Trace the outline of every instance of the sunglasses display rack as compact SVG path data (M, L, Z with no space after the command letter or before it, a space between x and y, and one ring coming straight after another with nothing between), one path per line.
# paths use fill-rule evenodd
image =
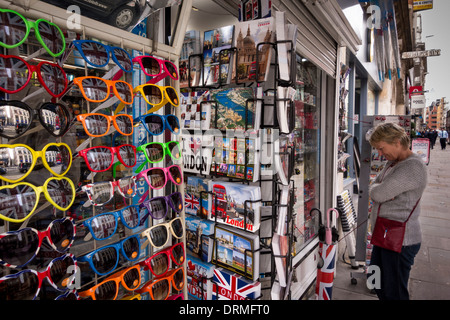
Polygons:
M295 173L294 166L295 151L293 145L288 143L282 149L276 141L269 138L265 142L272 155L272 167L267 165L255 164L255 169L260 171L257 180L247 179L246 175L241 178L231 177L221 174L215 170L208 170L207 174L200 170L200 175L212 181L225 181L244 186L258 186L266 196L259 199L244 201L241 227L227 227L217 219L220 215L217 202L224 197L211 189L199 191L199 212L204 212L202 197L209 199L208 209L216 227L216 233L208 235L201 235L199 252L203 251L201 246L207 244L210 238L214 242L212 263L217 268L228 269L236 274L256 283L262 283L261 290L266 292L246 299L280 299L284 294L276 293L273 288L278 288L280 292L284 292L293 274L292 258L294 249L293 244L295 240L294 234L295 218L293 207L297 200L293 191L304 186L296 186L291 177ZM193 86L189 85L189 93L198 90L215 90L223 88L239 88L246 87L253 88L262 86L264 90L263 97L248 99L242 105L245 123L244 128L244 133L248 133L253 129L257 132L256 139L262 140L262 136L271 137L272 132L276 130L280 131L280 121L286 121L288 126L281 133L281 139L286 134L292 133L294 127L295 109L292 99L278 95L279 87L287 88L293 85L295 72L291 70L288 79L279 79L279 63L272 63L270 67L269 79L265 81L257 81L257 74L254 82L240 82L236 76L233 83L225 84L221 82L222 76L219 69L218 84L206 86L204 81L199 85ZM257 237L258 245L250 248L242 248L240 253L241 257L240 262L254 259L256 255L260 261L261 269L259 275L252 272L256 270L243 262L239 267L239 262L235 260L233 266L219 261L221 244L226 243L223 237L217 237L217 228L227 228L235 233L239 233L239 237L246 235L251 238ZM194 299L201 299L207 297L206 290L214 290L213 299L227 299L219 291L223 283L214 276L199 275L193 276L200 292ZM261 227L256 231L249 229L247 222L250 218L247 206L258 202L267 214L261 214ZM282 44L292 48L294 43L289 40L256 43L256 65L260 58L259 54L261 46L270 47L276 60L271 61L278 61L278 47ZM261 108L259 116L258 127L251 128L248 122L249 105L260 103ZM203 54L191 54L188 61L188 72L190 80L191 63L195 60L200 61L200 69L204 69ZM200 115L206 106L213 108L218 108L217 101L211 100L203 100L200 104ZM235 46L219 51L219 58L225 50L236 56L233 60L237 69L238 50ZM279 166L283 173L265 175L263 170L274 169L276 161L281 161ZM295 66L295 55L291 49L286 51L291 59L290 63L291 67ZM217 128L218 113L211 117L211 128ZM286 112L283 119L277 110L284 103ZM249 164L248 150L244 165L246 171ZM212 288L203 286L207 281L212 281ZM281 242L285 243L286 250L279 248ZM218 130L225 136L229 132L225 130ZM288 289L285 298L291 296ZM274 119L267 122L267 118ZM219 66L223 63L219 60Z

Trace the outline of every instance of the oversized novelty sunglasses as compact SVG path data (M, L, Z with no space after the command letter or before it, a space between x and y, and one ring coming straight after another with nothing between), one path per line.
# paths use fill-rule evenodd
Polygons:
M5 144L0 144L0 157L3 161L0 165L0 179L6 181L13 183L23 180L32 172L37 162L38 158L41 158L44 167L54 175L60 177L65 175L70 169L72 161L72 154L68 145L64 143L49 143L40 151L36 151L24 144L15 144L11 145Z
M178 141L170 141L165 143L157 142L152 142L139 146L136 150L139 152L143 152L146 158L146 162L144 162L143 166L138 168L136 171L138 172L148 163L157 163L163 161L164 157L168 155L175 160L179 160L181 157L181 149L180 145Z
M180 101L177 91L171 86L160 86L153 84L143 84L134 88L133 93L134 94L140 93L141 95L148 104L153 107L145 113L147 114L155 112L168 103L172 104L175 107L179 107ZM124 109L124 103L120 103L117 107L114 113L117 114Z
M106 45L97 41L91 40L76 40L72 42L83 58L87 63L95 67L99 67L100 68L105 66L109 63L110 55L111 55L113 60L123 71L128 72L132 72L132 66L131 57L129 53L125 50L119 47L112 46Z
M136 146L128 144L118 146L114 147L102 146L97 146L81 150L80 150L76 156L81 156L85 161L90 171L95 172L103 172L109 170L113 166L114 162L114 156L117 155L118 160L125 166L130 168L135 166L136 162Z
M123 208L117 211L103 213L83 221L83 225L88 228L94 239L99 240L105 240L113 236L117 230L119 217L123 225L129 229L133 229L137 228L140 224L140 210L139 205L132 205Z
M145 221L149 214L153 219L162 219L168 214L169 207L173 209L177 213L181 212L183 208L183 198L180 192L175 192L171 194L166 196L155 197L145 201L139 205L141 207L145 207L148 213L142 217L141 221Z
M128 261L135 261L139 258L140 248L140 244L139 235L133 235L118 242L95 250L85 255L77 258L79 262L88 262L92 270L99 275L106 275L112 272L118 266L120 253Z
M143 124L148 133L152 136L156 136L162 134L167 127L170 131L176 135L180 133L180 126L178 118L174 115L170 114L166 115L162 115L151 113L153 114L144 115L137 117L139 118L134 119L134 123L138 122Z
M35 36L39 42L52 57L56 57L60 55L64 52L66 45L64 35L60 28L55 24L45 19L39 19L34 22L27 19L17 12L9 9L0 9L0 30L3 30L0 34L0 45L6 48L11 49L19 46L24 43L30 33L31 29L35 29Z
M168 222L155 225L141 232L141 237L147 237L146 243L144 241L143 247L147 246L147 240L154 248L160 248L166 245L169 240L169 233L171 233L175 238L180 239L184 236L184 227L181 219L182 218L178 217L173 219Z
M152 300L166 300L169 296L172 287L176 290L181 290L184 286L185 276L183 267L178 268L170 271L167 276L160 278L153 279L144 284L142 288L135 291L141 294L148 293Z
M129 105L133 103L133 90L132 86L128 83L124 81L120 80L109 80L98 77L92 76L87 76L83 77L78 77L73 79L73 83L78 86L83 96L87 101L97 103L106 101L110 96L111 91L110 89L112 86L114 95L121 101L121 103Z
M23 222L31 216L37 208L40 198L40 194L44 193L45 199L58 209L62 211L69 210L75 199L75 187L72 181L66 177L51 177L46 180L43 186L38 187L26 182L22 182L10 185L0 186L0 218L10 222L19 223Z
M44 61L41 61L37 66L31 65L23 59L17 56L11 55L0 55L0 91L1 91L11 94L16 93L24 89L29 83L34 73L36 72L38 81L51 96L58 98L64 94L67 87L68 82L66 74L62 68L59 65Z
M30 129L37 112L41 124L52 136L59 137L65 134L69 128L70 118L69 110L63 104L47 102L43 104L35 110L31 109L26 103L14 100L12 101L2 100L0 103L0 113L2 116L2 120L0 123L0 136L10 139L14 139L22 135Z
M53 220L48 226L45 231L39 231L33 228L25 228L0 234L0 263L11 268L20 268L31 262L41 249L43 239L47 239L48 244L56 251L62 253L66 252L72 245L74 241L76 233L76 229L74 224L72 218L67 217L61 219Z
M141 177L145 179L150 188L155 189L160 189L164 187L169 179L176 185L181 185L183 181L182 173L181 169L179 165L172 165L166 168L155 167L147 169L141 172L135 176L137 181L141 179Z
M127 136L131 135L133 132L133 119L131 115L121 114L113 116L109 116L104 114L98 113L88 113L86 114L81 114L77 116L77 120L82 122L85 131L89 136L94 137L101 137L106 135L109 131L111 123L112 122L115 129L121 134Z
M164 60L151 56L145 55L147 56L138 56L132 59L132 63L139 63L140 67L145 75L152 77L147 83L155 84L168 76L174 80L178 80L179 77L177 68L175 64L168 60ZM115 77L118 78L122 77L123 72L119 71Z
M141 266L144 266L150 270L154 276L159 277L164 276L169 270L171 260L178 266L182 265L185 260L185 256L184 243L180 242L168 248L158 252L154 254L140 263Z
M94 300L115 300L119 292L119 285L121 284L126 290L131 291L135 290L140 286L141 282L141 277L140 268L139 264L131 267L127 268L113 274L103 281L87 290L78 293L80 297L90 298Z
M130 199L134 197L136 193L136 187L135 176L130 177L125 177L115 181L98 182L82 186L82 190L87 194L90 201L94 206L100 206L104 205L113 199L116 186L123 198Z
M77 263L74 256L71 254L65 254L63 256L53 259L45 269L44 271L39 272L35 270L27 269L14 274L10 274L1 278L0 279L0 299L5 300L33 300L37 297L42 286L43 280L47 279L51 286L60 292L67 291L74 283L77 270Z

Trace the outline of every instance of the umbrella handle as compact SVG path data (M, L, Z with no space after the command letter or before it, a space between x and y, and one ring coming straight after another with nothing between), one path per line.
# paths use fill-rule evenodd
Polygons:
M327 223L325 235L325 243L329 245L330 244L332 243L332 226L330 225L336 225L336 220L339 214L337 210L335 208L331 208L327 210L327 216L326 214L327 219ZM334 216L332 216L333 211L336 215Z

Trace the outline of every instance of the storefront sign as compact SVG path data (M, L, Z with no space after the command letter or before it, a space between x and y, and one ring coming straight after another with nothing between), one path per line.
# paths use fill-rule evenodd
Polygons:
M441 52L441 49L430 49L432 50L419 51L403 52L402 55L402 59L407 59L418 58L434 56L440 56Z
M420 156L425 163L428 164L430 160L430 140L425 138L417 138L412 140L412 144L411 151L415 153Z
M410 86L409 89L409 97L410 99L412 95L419 95L423 94L423 86Z
M412 95L411 98L411 107L412 109L425 108L426 102L425 96L422 94L420 95Z
M419 11L428 10L433 8L433 0L414 0L413 3L413 11L415 12Z

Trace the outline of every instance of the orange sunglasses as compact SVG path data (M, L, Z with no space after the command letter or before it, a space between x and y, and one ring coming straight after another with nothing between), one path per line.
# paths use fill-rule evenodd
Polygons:
M95 300L116 300L119 290L120 283L127 291L132 291L139 287L141 283L141 279L140 266L136 265L131 267L127 268L113 274L100 283L94 286L87 290L78 293L80 297L88 298L89 297Z
M77 115L77 120L82 122L84 128L86 133L90 136L95 137L99 137L104 136L109 132L111 121L116 130L121 134L127 136L131 135L133 132L133 117L130 115L122 114L111 116L99 113L88 113L84 114Z
M171 291L171 282L173 287L177 290L181 290L184 286L185 276L184 269L181 265L181 267L174 269L169 272L167 276L148 281L141 289L135 290L135 292L142 294L149 293L152 300L165 300L168 298Z
M110 89L112 86L114 95L123 103L129 105L133 103L134 95L132 86L128 83L124 81L120 80L109 80L98 77L92 76L86 76L84 77L77 77L73 79L73 83L77 85L82 93L85 99L88 101L97 103L106 101L110 96Z

